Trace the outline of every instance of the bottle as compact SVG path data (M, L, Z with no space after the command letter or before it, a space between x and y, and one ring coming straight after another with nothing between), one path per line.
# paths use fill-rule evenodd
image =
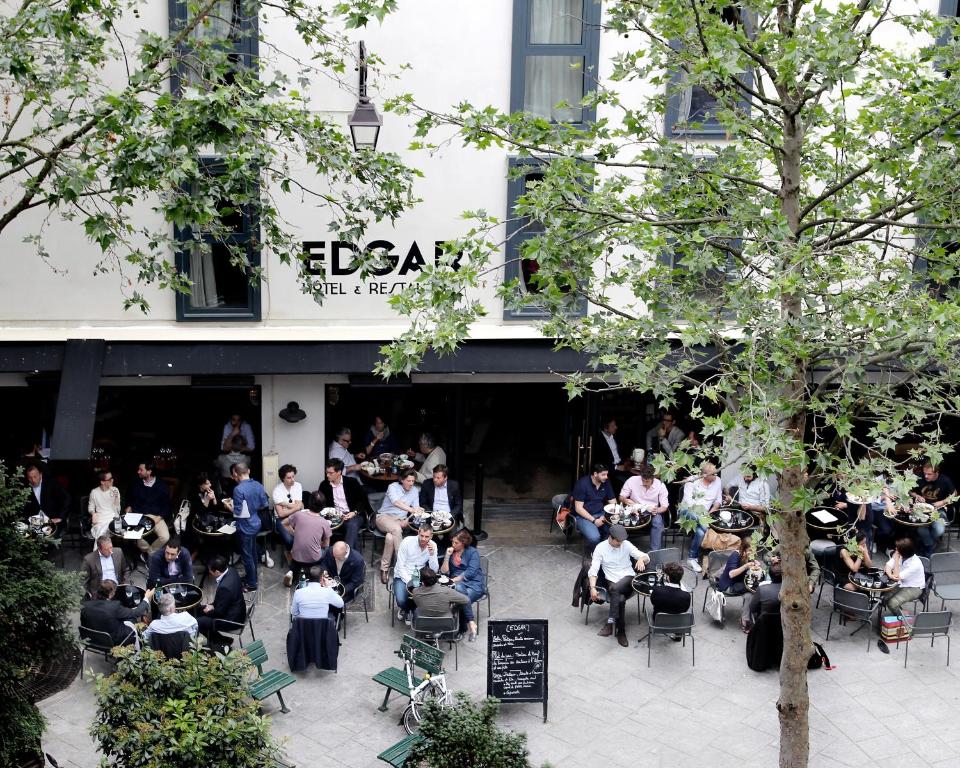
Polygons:
M411 581L414 588L419 587L421 583L419 569L415 569Z

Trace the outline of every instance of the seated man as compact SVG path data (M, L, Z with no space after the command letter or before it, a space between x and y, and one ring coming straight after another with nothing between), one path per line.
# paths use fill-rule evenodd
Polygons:
M291 616L309 619L325 619L329 617L331 607L338 609L343 609L344 601L327 583L323 576L323 569L317 565L309 567L307 584L295 591L291 607Z
M782 586L782 567L778 561L771 564L769 568L770 582L761 584L752 598L750 605L750 617L752 623L756 623L761 614L780 614L780 593Z
M278 473L280 480L272 491L272 498L275 513L274 526L275 531L280 537L284 547L284 551L288 564L292 558L290 551L293 544L293 535L283 524L284 520L296 512L304 508L302 485L296 480L297 468L290 464L284 464L279 469ZM287 571L292 581L292 571Z
M445 618L454 616L454 610L466 604L470 598L456 590L439 584L437 571L430 567L423 567L420 571L420 586L416 587L411 596L416 607L415 614L420 617L429 618Z
M759 476L752 466L747 465L742 468L741 475L741 481L737 483L737 491L733 499L743 510L758 513L765 518L770 505L770 493L767 481Z
M646 447L648 457L659 453L669 459L684 438L684 433L676 424L674 415L669 412L664 412L660 422L646 433Z
M337 508L343 518L342 536L351 549L359 549L359 531L371 511L367 495L359 481L352 477L344 476L344 462L334 457L326 462L325 479L320 483L318 491L324 495L329 504Z
M327 501L323 494L318 491L310 494L309 508L297 511L285 519L283 524L293 535L291 570L284 577L284 583L287 587L299 582L301 573L308 570L312 566L318 564L329 543L331 535L331 526L329 521L318 513L327 506Z
M624 609L627 597L633 594L632 580L636 572L643 571L650 558L629 542L625 527L618 523L610 527L610 534L607 540L598 544L594 550L591 564L588 574L591 600L598 601L597 581L601 568L607 583L609 610L607 622L597 635L604 637L613 636L615 628L618 642L622 647L628 647L628 642L625 633Z
M420 434L418 445L419 451L408 450L407 455L419 466L415 476L418 483L422 483L431 478L435 467L446 464L446 455L444 449L437 444L433 436L429 433Z
M170 537L170 530L172 526L172 514L169 488L162 480L155 477L156 468L153 462L141 462L138 466L136 480L131 483L127 495L127 505L124 512L146 515L153 521L155 538L152 547L153 551L162 549ZM144 560L151 547L144 538L139 538L136 545L144 554Z
M630 502L652 505L651 513L650 546L651 550L661 549L663 531L665 526L664 517L669 510L668 492L666 487L660 480L656 479L653 467L645 466L641 471L639 476L630 477L623 486L619 498L620 502L626 504Z
M652 614L654 618L660 613L675 614L685 613L691 606L691 595L682 587L682 580L684 573L683 567L677 562L670 562L663 565L664 584L655 586L652 590L650 597L652 608Z
M363 556L360 551L353 549L344 541L339 541L328 548L320 562L320 567L330 575L335 576L339 579L344 588L343 598L345 603L349 603L353 598L358 587L364 583L365 573L365 564Z
M377 529L385 534L380 567L381 583L387 584L389 571L394 552L399 546L404 535L406 519L409 515L418 514L423 511L419 504L419 492L415 487L416 471L410 468L400 472L398 481L389 485L375 521Z
M701 515L713 513L722 505L722 486L717 474L717 468L712 462L706 461L701 466L700 477L685 483L682 499L678 506L681 518L698 521L689 550L688 566L696 573L700 573L702 568L699 562L701 543L707 529L699 521Z
M821 570L820 565L812 551L811 547L808 545L804 552L807 574L808 591L812 594L820 580ZM780 564L780 545L776 544L769 552L767 559L769 565Z
M232 490L234 483L232 476L232 468L235 464L247 461L247 444L243 436L236 436L231 439L229 447L215 459L214 463L220 479L220 483L226 493Z
M221 555L216 555L209 561L208 573L215 578L217 586L213 603L203 605L201 614L198 618L199 631L214 645L232 646L233 638L214 631L214 623L216 619L223 619L238 624L243 624L246 619L246 606L240 575L233 569L228 567L226 559Z
M23 512L24 518L45 515L55 527L53 537L60 537L62 533L62 525L67 516L70 500L68 494L61 485L54 480L46 478L40 465L30 465L27 469L25 475L29 489Z
M952 502L957 490L949 476L939 473L939 469L928 462L923 467L923 481L910 493L914 500L930 504L944 514L945 508ZM945 523L943 519L933 522L928 526L916 528L916 534L920 544L919 554L929 558L935 549L939 540L945 531Z
M155 634L161 635L172 634L179 632L187 632L192 640L198 633L198 622L188 611L176 612L175 598L169 594L162 594L157 601L160 617L150 623L143 635L144 641L149 643L150 637Z
M162 550L158 550L152 553L149 558L149 570L146 584L148 588L174 583L192 583L194 578L192 558L190 552L182 546L178 537L174 536L169 539Z
M109 580L117 584L123 584L127 582L131 569L121 550L114 548L111 535L105 534L98 537L96 541L97 549L83 557L84 588L87 599L95 597L102 581Z
M352 431L346 427L342 427L335 433L335 438L328 447L328 460L338 459L343 463L345 475L360 481L360 462L366 458L364 453L351 454L349 450L352 439Z
M608 480L608 469L606 465L598 463L593 465L591 474L581 477L575 485L572 494L574 500L575 524L585 540L586 548L591 553L602 537L608 535L608 529L604 520L604 506L615 501L616 496Z
M132 627L124 622L148 621L149 605L154 593L152 589L146 592L144 600L136 608L130 609L123 606L121 602L113 599L117 586L116 582L104 579L98 587L96 598L85 603L81 609L80 623L82 636L84 628L108 634L114 645L133 643ZM94 641L101 639L95 636Z
M439 464L434 467L432 476L423 482L420 491L420 506L431 511L450 512L454 520L462 524L463 520L463 499L460 485L454 480L448 478L448 467L444 464Z
M398 610L397 619L409 622L408 616L409 604L408 583L412 580L415 572L419 572L424 566L428 566L436 573L439 569L438 550L433 538L433 531L430 522L423 522L416 537L405 537L398 548L394 574L393 589Z

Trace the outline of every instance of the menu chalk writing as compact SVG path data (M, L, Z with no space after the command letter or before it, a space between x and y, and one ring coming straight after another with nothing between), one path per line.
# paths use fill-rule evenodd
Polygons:
M487 695L495 697L505 702L544 702L544 720L546 720L548 680L547 633L547 620L539 619L491 620L487 622L488 636Z

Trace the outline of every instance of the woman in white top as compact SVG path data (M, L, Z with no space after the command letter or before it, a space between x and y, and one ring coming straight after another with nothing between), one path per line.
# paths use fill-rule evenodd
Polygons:
M915 545L912 539L904 537L896 541L896 549L886 565L884 570L890 579L899 582L899 587L891 591L886 598L885 603L889 613L898 615L903 604L917 599L922 592L926 579L922 563L915 553Z
M121 506L121 500L119 491L114 485L113 473L108 470L103 470L98 473L99 485L90 492L88 502L88 511L91 516L91 533L94 544L93 549L97 549L96 542L98 537L108 533L110 523L120 514Z

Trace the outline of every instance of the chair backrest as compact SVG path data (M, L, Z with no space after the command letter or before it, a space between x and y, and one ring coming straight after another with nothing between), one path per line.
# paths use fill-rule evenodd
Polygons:
M828 584L832 586L837 586L837 578L835 573L832 569L825 567L821 568L821 572L824 583Z
M413 665L433 675L440 674L443 666L444 652L433 646L408 635L404 635L401 647L401 655L410 660Z
M480 555L479 557L481 570L484 576L484 583L486 584L489 579L489 567L490 565L488 556Z
M707 575L710 581L714 582L718 580L723 572L727 562L736 550L722 550L709 552L707 570Z
M78 631L82 643L89 649L104 651L108 651L114 647L115 643L110 633L104 631L96 630L80 625Z
M695 622L695 615L691 612L687 612L680 614L672 614L660 612L652 619L650 626L651 630L658 631L666 631L678 633L687 633L691 632Z
M568 493L561 493L553 496L551 502L551 506L554 512L557 512L567 497Z
M868 596L861 592L856 592L844 589L838 589L833 594L833 606L852 611L870 611L870 600Z
M262 666L269 658L262 640L258 640L248 644L242 649L243 653L247 655L253 665L257 667L262 675Z
M451 616L447 617L425 617L415 616L412 623L412 627L415 633L432 634L440 634L457 631L459 627L459 616Z
M155 633L150 635L149 640L150 647L157 651L162 652L167 659L179 659L190 647L190 637L188 632L184 631L165 634Z
M941 611L939 612L920 612L914 617L912 629L912 634L947 634L952 620L952 612L948 611Z
M944 553L936 553L931 556L930 561L930 566L931 572L935 575L947 573L960 572L960 552L948 552Z
M647 553L650 559L648 566L654 568L658 565L662 565L671 562L680 562L681 558L680 548L671 547L651 551Z

